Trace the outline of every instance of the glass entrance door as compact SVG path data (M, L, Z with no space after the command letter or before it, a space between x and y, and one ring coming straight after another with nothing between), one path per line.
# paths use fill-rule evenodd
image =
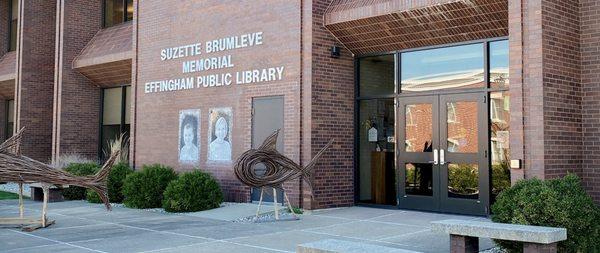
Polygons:
M470 214L484 214L488 213L489 193L489 179L487 151L487 120L486 97L485 93L456 94L403 97L398 98L398 147L397 158L399 174L399 206L402 208Z

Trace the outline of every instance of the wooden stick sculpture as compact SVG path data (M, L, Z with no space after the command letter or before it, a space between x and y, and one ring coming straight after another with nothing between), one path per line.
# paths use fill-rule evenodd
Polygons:
M283 188L283 184L288 181L302 177L309 187L313 188L312 177L312 171L320 158L332 144L333 140L329 141L313 158L304 168L294 162L280 153L276 149L276 142L280 130L276 130L273 134L266 138L262 145L257 149L252 149L245 152L239 157L234 167L236 177L243 183L248 186L261 189L260 199L256 216L258 217L264 193L264 187L272 187L275 207L275 217L278 221L279 217L277 206L277 189L283 191L285 199L291 212L295 216L294 212L288 197ZM264 173L260 175L256 173L255 166L262 163L266 168Z
M74 176L62 170L54 168L50 166L20 154L20 144L24 129L20 131L0 145L0 182L13 182L19 184L19 197L20 219L0 219L0 224L7 224L11 225L22 224L35 224L44 227L51 225L53 221L48 222L46 215L49 190L50 185L67 185L78 186L91 189L97 193L109 211L111 208L108 198L107 189L107 177L115 161L119 155L119 151L113 153L97 174L93 176ZM41 220L29 219L23 217L23 211L22 188L24 183L41 183L44 195Z

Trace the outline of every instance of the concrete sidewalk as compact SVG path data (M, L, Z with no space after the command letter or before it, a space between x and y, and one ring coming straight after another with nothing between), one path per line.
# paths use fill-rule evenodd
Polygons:
M363 242L397 248L426 252L449 252L449 235L431 232L429 223L436 220L451 219L479 220L484 218L409 211L355 207L315 211L309 214L302 215L301 220L259 223L244 223L227 221L242 216L252 216L256 210L253 204L228 205L216 210L187 214L174 214L117 207L111 212L106 212L101 205L91 204L81 201L49 203L49 217L56 220L56 224L48 228L27 233L15 228L0 228L0 252L294 252L297 244L327 239L334 239ZM17 200L2 200L0 204L0 217L9 217L18 215ZM28 201L26 205L28 215L39 215L41 203ZM489 240L481 240L481 249L491 248L494 244ZM272 206L267 206L263 210L272 212Z

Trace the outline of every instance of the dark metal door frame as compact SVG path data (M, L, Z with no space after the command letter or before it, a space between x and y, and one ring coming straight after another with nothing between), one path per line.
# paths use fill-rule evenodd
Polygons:
M397 189L398 189L399 207L411 209L437 209L437 203L439 203L439 186L435 182L439 182L439 173L435 173L437 163L435 159L434 151L430 152L406 152L406 106L417 104L431 104L431 110L432 125L431 142L432 147L439 147L439 130L436 121L439 117L438 113L439 101L438 96L414 96L407 97L397 100L397 130L398 136L396 144L397 156L397 169L400 173L396 173L399 177ZM405 184L406 174L406 168L407 164L413 164L423 167L427 167L431 166L432 172L432 192L431 196L423 195L411 195L406 192Z
M440 171L440 210L449 212L458 213L479 215L488 214L490 181L489 178L489 164L487 156L488 152L489 133L487 102L487 93L467 93L464 94L440 95L440 116L439 120L440 130L440 163L439 167ZM448 140L448 135L447 104L453 102L473 102L477 103L477 138L478 142L477 147L477 153L458 153L448 152L448 142L443 140ZM448 189L448 168L451 163L460 164L478 164L478 199L469 199L453 198L449 196ZM441 159L442 153L444 157Z
M396 157L398 200L398 207L401 208L434 211L479 215L489 214L489 197L490 181L488 149L489 133L487 98L487 91L477 92L454 92L431 94L411 94L396 96L397 105L396 112L397 128ZM453 153L447 152L448 148L447 140L448 136L447 129L447 110L446 103L459 101L472 102L477 102L478 140L478 152L473 154ZM406 106L412 104L432 104L432 152L405 152L406 126ZM448 196L448 162L478 163L479 187L479 199L464 199L452 198ZM432 164L432 196L407 195L405 187L406 166L410 163ZM444 161L439 160L442 152L444 152Z

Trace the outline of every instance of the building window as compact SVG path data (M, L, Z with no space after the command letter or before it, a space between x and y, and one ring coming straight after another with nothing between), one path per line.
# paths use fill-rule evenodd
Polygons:
M447 142L447 151L450 152L455 153L460 152L460 146L458 141L454 139L448 139Z
M456 103L452 102L448 103L447 104L447 122L450 123L457 123L456 110Z
M107 158L110 153L110 142L119 138L122 133L125 137L129 137L130 127L130 114L131 102L130 98L131 90L131 86L123 86L123 87L103 89L102 98L102 108L101 145L101 151L100 158L103 160Z
M406 126L415 126L416 124L414 118L414 116L413 111L416 106L417 105L407 105L406 108Z
M104 0L104 27L109 27L125 22L133 20L133 0Z
M6 103L6 114L5 112L6 118L6 125L5 129L6 129L5 135L5 139L12 137L14 130L14 119L15 121L14 112L14 100L7 100Z
M431 91L446 89L464 89L485 88L484 51L483 43L476 43L467 45L453 46L431 49L413 51L401 53L401 93Z
M17 40L17 33L18 27L17 29L18 19L18 0L11 0L10 3L10 11L9 15L10 19L9 30L9 51L14 51L16 50Z
M510 93L507 91L490 92L490 137L491 159L491 180L491 201L494 202L499 193L511 186L510 175L510 156L509 133L510 127L509 123L510 115L510 105L508 101L510 100Z
M489 77L490 87L493 88L503 89L509 87L509 57L508 40L503 40L499 41L489 42L489 56L490 60L489 65Z

